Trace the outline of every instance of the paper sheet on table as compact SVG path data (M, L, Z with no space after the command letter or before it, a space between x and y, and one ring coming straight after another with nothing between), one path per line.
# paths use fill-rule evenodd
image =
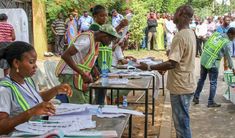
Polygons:
M105 114L130 114L139 116L143 116L144 115L143 113L138 111L132 110L127 109L119 108L116 106L109 105L105 105L102 109L102 113ZM88 106L89 110L92 109L97 109L98 107L98 105L90 105Z
M55 114L56 116L61 115L71 115L76 114L78 115L84 112L86 112L86 108L87 104L83 105L75 104L62 103L61 105L56 106L56 114Z
M92 121L92 116L90 115L91 116L86 116L86 118L72 117L64 117L64 119L58 117L53 119L51 119L45 122L40 122L32 121L21 124L17 126L16 125L16 130L31 133L37 135L41 135L47 132L51 131L55 129L62 129L64 133L77 132L81 130L82 129L91 128L95 128L96 126L96 122L94 121Z

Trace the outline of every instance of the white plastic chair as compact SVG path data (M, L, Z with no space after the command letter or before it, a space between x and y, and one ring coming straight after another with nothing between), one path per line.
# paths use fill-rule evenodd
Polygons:
M55 74L56 67L58 63L54 61L50 61L48 60L44 62L44 67L46 76L47 76L50 87L50 88L56 86L60 84L59 80L58 79Z

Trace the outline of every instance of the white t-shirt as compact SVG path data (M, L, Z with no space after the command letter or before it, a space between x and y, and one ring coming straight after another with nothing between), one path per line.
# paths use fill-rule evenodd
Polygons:
M117 66L119 60L125 59L124 58L124 56L122 50L120 46L117 46L114 51L113 53L113 57L112 66Z
M88 54L90 47L91 40L89 39L93 39L95 38L90 38L89 35L81 34L83 35L80 35L74 43L74 45L78 52L73 56L72 57L72 58L75 63L76 64L82 63L81 62L85 57ZM74 71L67 65L66 65L64 70L63 70L61 74L74 74Z

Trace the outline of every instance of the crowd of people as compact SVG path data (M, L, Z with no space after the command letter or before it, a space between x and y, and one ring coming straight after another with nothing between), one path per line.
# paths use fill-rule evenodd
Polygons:
M0 134L7 134L13 131L16 126L31 119L35 116L55 114L55 106L49 101L55 96L63 102L81 104L89 103L89 84L101 78L102 70L107 70L120 64L126 64L130 61L137 61L134 57L128 56L124 56L123 51L128 48L128 24L133 15L130 9L126 9L126 17L124 17L114 9L111 12L112 16L111 23L108 25L108 13L105 7L101 5L96 5L92 10L92 17L88 15L88 11L84 11L82 16L79 19L76 10L71 14L66 23L61 13L58 14L58 18L52 23L51 28L55 36L55 53L62 56L55 72L61 84L51 89L39 93L31 77L35 74L37 66L37 54L32 45L25 42L17 41L13 42L15 38L13 27L6 23L7 17L5 14L0 14L0 42L1 46L7 44L0 52L0 59L5 60L10 71L6 73L4 78L0 82ZM169 60L157 65L149 65L141 63L136 67L142 70L156 70L162 74L168 69L167 88L170 92L173 119L176 130L177 137L191 138L190 120L189 109L192 97L195 104L199 104L199 97L207 74L209 74L210 84L210 95L208 99L208 108L217 107L222 106L214 101L216 90L219 64L222 57L225 57L225 70L229 67L235 72L230 52L234 53L235 28L233 27L234 23L234 14L230 14L219 18L209 17L204 21L195 15L192 7L188 5L183 5L178 7L174 15L163 14L161 15L151 11L147 17L146 37L143 39L148 41L143 48L158 50L165 49L169 49L168 56ZM195 56L201 56L201 71L199 81L196 89L195 70ZM106 90L100 88L96 93L95 103L101 105L105 104ZM203 44L204 50L199 50ZM65 41L69 45L65 48Z

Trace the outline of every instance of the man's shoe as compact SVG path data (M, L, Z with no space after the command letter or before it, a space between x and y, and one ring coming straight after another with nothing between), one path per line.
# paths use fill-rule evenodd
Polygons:
M194 97L193 100L194 104L199 104L199 99Z
M219 107L221 107L221 104L218 104L214 102L215 103L209 104L207 106L208 108Z

